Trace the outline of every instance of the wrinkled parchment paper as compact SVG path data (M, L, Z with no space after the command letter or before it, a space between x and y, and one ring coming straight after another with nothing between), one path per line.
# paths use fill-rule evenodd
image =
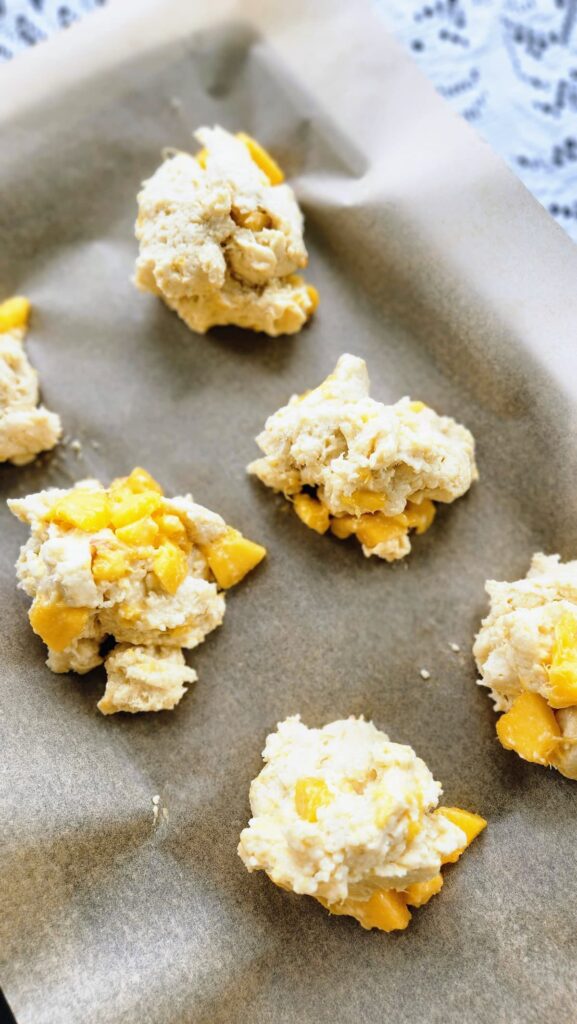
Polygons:
M575 1019L577 785L503 751L496 741L490 700L476 685L470 643L486 606L484 580L523 576L535 549L577 557L576 400L577 250L470 129L457 120L386 34L368 3L330 0L274 2L117 3L0 72L0 291L28 293L35 306L27 350L40 373L45 403L61 414L67 436L82 441L79 455L65 445L24 469L0 468L1 499L94 474L105 481L142 463L175 495L187 491L270 549L269 559L228 597L225 624L189 657L201 677L174 713L104 718L95 710L105 676L54 676L44 665L44 647L27 626L27 598L15 589L13 564L27 533L2 505L0 546L3 805L2 984L21 1024L328 1024L332 1022L567 1024ZM445 801L483 812L490 826L457 866L447 869L444 890L401 934L365 933L352 919L330 919L318 903L277 890L263 874L248 876L235 851L265 736L286 715L298 712L312 725L363 712L396 740L412 744L445 786ZM294 183L306 214L311 279L321 291L320 313L300 336L276 340L226 328L198 338L158 301L133 290L135 193L166 145L187 148L194 126L215 123L252 133L272 150ZM364 560L359 547L305 530L286 505L243 472L265 417L295 392L318 383L346 350L367 358L375 396L391 402L407 392L467 424L477 438L481 479L467 497L444 509L404 564Z

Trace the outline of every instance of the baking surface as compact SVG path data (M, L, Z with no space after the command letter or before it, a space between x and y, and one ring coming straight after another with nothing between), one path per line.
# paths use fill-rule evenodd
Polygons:
M64 446L23 469L1 467L2 499L94 474L105 482L140 463L158 477L169 495L188 492L270 550L268 559L228 596L224 625L187 658L200 677L174 713L103 718L94 705L105 687L102 669L83 678L53 675L44 665L44 647L27 625L27 598L15 589L14 561L27 533L1 504L0 572L5 850L3 858L2 983L19 1022L201 1024L361 1021L417 1024L570 1022L574 1012L576 796L575 784L500 749L490 700L477 686L469 647L485 607L484 579L522 577L535 549L577 556L574 346L567 327L575 321L575 250L520 186L444 107L392 45L387 61L361 64L383 105L356 122L338 94L355 78L370 95L352 56L328 105L320 68L297 80L282 51L292 26L276 35L264 17L260 37L248 18L194 32L91 77L55 101L31 104L12 123L12 147L0 156L1 295L22 291L35 305L26 349L40 374L44 401L62 416L65 433L83 444L79 456ZM331 918L314 900L281 892L262 874L249 876L235 852L239 833L249 817L248 790L268 731L296 711L309 726L364 713L396 741L410 743L444 785L444 802L481 812L490 825L457 866L446 869L444 890L397 935L364 932L353 920ZM307 218L310 278L322 294L318 316L300 335L279 340L223 328L197 338L158 301L133 289L135 190L157 165L163 145L188 148L193 127L215 123L248 131L273 151L295 185ZM345 350L367 359L374 396L390 403L406 393L465 423L477 438L481 479L465 498L443 508L404 564L365 560L356 541L341 542L306 530L284 501L244 474L265 418L292 394L319 383ZM386 88L392 91L399 75L414 77L414 122L398 118ZM322 22L313 17L297 63L322 37ZM159 794L161 811L154 822L152 796Z

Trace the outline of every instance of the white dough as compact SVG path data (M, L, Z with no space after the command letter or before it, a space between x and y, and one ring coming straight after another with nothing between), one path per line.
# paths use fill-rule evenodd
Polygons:
M49 650L47 663L54 672L86 673L104 661L99 647L108 636L120 643L106 659L108 686L99 707L103 712L171 709L185 693L185 684L196 680L196 673L185 666L181 650L194 648L223 621L226 600L213 580L201 546L226 534L227 526L219 515L195 503L190 495L173 499L162 497L162 512L178 515L186 530L189 543L188 574L173 595L163 590L153 572L154 549L138 549L143 553L130 559L130 571L116 582L97 581L92 574L93 557L119 544L111 528L90 532L43 519L57 500L71 491L51 489L7 502L12 512L31 527L31 537L22 548L17 563L19 585L30 597L91 610L81 635L62 651ZM102 489L100 482L86 479L71 490Z
M249 871L264 870L276 885L333 904L349 898L367 900L377 890L402 890L414 882L428 881L439 874L442 859L467 845L464 832L441 815L433 815L442 791L423 761L417 757L411 747L393 743L370 722L353 718L333 722L320 729L308 729L296 715L279 724L276 731L268 736L263 754L265 766L250 786L250 800L252 815L248 827L242 830L238 852ZM295 793L298 781L304 778L322 779L330 791L330 802L318 809L316 822L303 819L296 810Z
M38 375L27 359L23 344L26 331L21 327L0 333L0 462L9 461L17 465L25 465L34 459L38 453L51 449L56 445L61 434L61 423L58 415L39 405Z
M409 501L419 506L426 499L450 503L466 492L478 475L474 455L474 439L466 428L426 407L415 411L414 404L406 397L389 407L369 396L369 378L365 361L348 353L339 358L335 369L319 387L300 396L295 395L266 421L265 427L256 440L265 456L250 463L248 470L268 486L288 497L298 494L304 486L315 488L317 497L334 517L344 516L351 511L351 496L359 491L373 492L383 498L382 513L392 517L403 513ZM410 541L406 533L373 547L363 546L366 555L376 555L391 561L410 552Z
M186 692L186 684L194 682L198 677L194 670L186 666L182 650L169 647L148 647L119 644L106 659L107 683L105 693L98 706L102 713L109 714L119 711L132 712L167 710L174 707Z
M304 282L292 275L308 263L303 238L303 218L291 188L285 184L273 185L252 159L245 144L229 132L218 127L197 129L194 136L205 148L205 167L191 154L180 152L166 160L143 186L138 196L139 211L135 229L140 248L134 281L139 289L161 296L194 332L204 333L215 325L233 324L272 335L297 333L312 313L314 304Z
M526 578L511 582L490 580L485 584L490 600L490 613L483 621L474 644L473 651L481 678L480 685L488 688L497 711L507 711L522 691L536 692L550 703L551 691L548 672L555 638L555 626L567 611L577 617L577 560L563 563L558 555L537 554L533 556ZM555 765L570 778L577 778L577 743L561 744L555 758ZM577 737L577 706L554 710L563 736L569 740Z

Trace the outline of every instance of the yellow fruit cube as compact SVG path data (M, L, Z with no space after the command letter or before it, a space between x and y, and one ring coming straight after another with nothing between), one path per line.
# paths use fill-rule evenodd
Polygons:
M255 232L271 227L272 222L268 214L259 209L254 209L246 212L233 211L233 218L239 226Z
M133 523L152 514L162 503L162 496L154 491L146 491L142 493L133 493L123 488L111 492L110 507L112 524L115 530Z
M203 148L195 155L195 159L199 164L202 169L206 169L206 162L208 154L207 148Z
M110 525L111 512L107 492L103 490L92 490L80 488L72 490L54 503L50 508L45 517L47 520L69 525L87 532L91 532L106 528Z
M478 814L455 807L439 807L435 813L446 818L465 833L466 837L466 843L460 848L442 859L442 863L453 863L457 861L463 852L487 825L487 821Z
M240 132L235 136L245 144L253 161L267 177L272 185L276 185L281 184L284 180L284 175L279 166L269 153L253 138L244 132Z
M369 513L381 511L386 506L386 495L367 489L358 489L345 499L355 513Z
M128 477L124 478L124 482L129 489L135 493L142 493L150 491L154 491L161 495L165 494L163 489L159 483L153 478L149 472L141 467L135 467Z
M94 556L92 563L92 575L96 582L114 582L126 575L130 569L130 565L124 553L120 549L110 548L100 548Z
M404 892L407 902L411 906L416 907L420 907L426 904L434 895L438 894L442 887L443 883L443 877L440 873L428 881L414 883L408 887Z
M548 703L554 708L563 708L577 704L577 616L565 611L555 626L554 642L552 651L551 662L548 671L550 690L548 697Z
M409 405L410 410L415 413L419 413L428 407L420 400L411 401Z
M161 535L171 540L179 546L185 548L189 547L189 540L187 531L184 524L177 514L169 513L165 513L161 510L155 514L155 520L158 525Z
M124 603L118 606L119 613L122 619L127 622L130 623L136 622L141 616L141 608L137 605L132 605Z
M267 553L264 547L243 537L241 533L228 526L226 533L211 543L205 546L203 550L210 569L214 576L218 585L223 589L228 589L237 584L249 572L261 562Z
M312 823L317 821L317 813L320 807L326 806L331 803L333 797L327 784L321 779L312 777L298 779L295 789L295 807L298 815L303 819Z
M408 532L408 526L406 516L402 514L392 517L376 512L377 513L362 515L356 530L357 536L360 542L370 549L375 547L379 544L402 536Z
M504 748L515 750L524 760L543 765L550 764L550 756L562 734L553 711L541 695L530 691L524 691L516 698L512 706L497 722L497 735Z
M317 289L311 284L306 284L306 290L312 305L311 315L315 312L318 307L320 299L319 293Z
M421 820L410 819L408 823L406 836L407 838L407 842L411 842L421 832L422 828L422 824Z
M404 512L410 529L415 529L417 534L421 534L428 530L434 520L436 513L436 507L431 499L425 499L419 504L408 502Z
M160 530L156 522L150 516L146 516L138 520L125 526L117 528L116 535L119 540L128 545L153 545L159 536Z
M36 598L29 612L29 620L34 631L46 643L48 647L57 652L62 651L67 647L81 634L87 623L90 615L90 610L82 607L71 607L58 600L49 602Z
M331 532L340 539L346 539L356 532L360 519L356 517L348 515L344 515L332 519L330 526Z
M30 314L31 304L27 298L20 296L15 296L6 300L0 304L0 333L2 333L18 328L27 326Z
M153 565L153 570L162 586L169 594L174 595L182 584L188 573L188 562L185 553L170 541L165 541L159 548L154 558Z
M412 916L408 908L404 894L395 890L377 891L366 901L348 899L337 904L329 904L320 900L332 914L354 916L364 928L369 929L375 928L387 932L398 930L404 930L408 925Z
M300 493L295 496L293 503L294 509L297 515L305 525L320 534L324 534L328 530L330 523L330 515L328 509L316 498L306 493Z
M375 824L377 828L382 829L386 826L389 821L392 812L395 806L395 803L387 789L384 786L377 789L373 790L373 799L376 803Z

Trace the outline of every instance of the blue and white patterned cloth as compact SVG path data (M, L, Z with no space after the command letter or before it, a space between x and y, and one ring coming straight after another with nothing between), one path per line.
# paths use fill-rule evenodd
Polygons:
M577 0L378 0L373 1L395 35L408 48L440 92L456 110L469 120L577 242ZM0 59L9 59L25 46L34 45L58 29L67 26L106 0L0 0Z

